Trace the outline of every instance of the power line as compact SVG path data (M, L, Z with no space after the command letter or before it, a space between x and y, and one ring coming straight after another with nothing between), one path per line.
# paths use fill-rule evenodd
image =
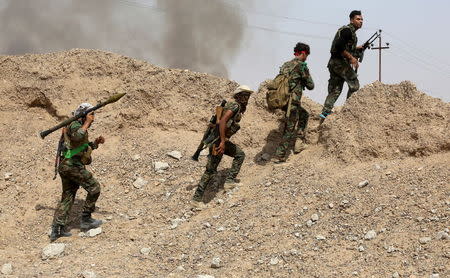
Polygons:
M296 36L300 36L318 39L329 40L330 40L330 37L320 36L308 34L301 33L295 32L282 31L270 28L258 26L251 25L247 25L246 27L251 28L258 29L270 32L279 33Z
M448 78L450 79L450 75L447 75L441 71L431 68L426 65L419 63L416 62L416 60L412 60L406 57L401 54L396 52L395 50L391 49L391 53L390 51L389 54L401 59L403 61L416 66L421 69L428 72L433 74L435 73L439 74L443 77Z
M415 47L414 44L406 42L406 41L394 35L389 32L386 32L387 35L394 39L398 41L407 47L407 49L413 49L417 52L419 52L425 55L434 60L440 64L444 64L448 67L450 68L450 63L446 63L448 62L442 60L442 56L441 58L435 57L431 53L426 51L423 49Z

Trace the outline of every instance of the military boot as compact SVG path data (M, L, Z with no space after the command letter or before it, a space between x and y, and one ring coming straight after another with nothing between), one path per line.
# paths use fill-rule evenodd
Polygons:
M51 233L49 237L50 237L50 241L52 242L59 238L60 237L68 237L72 236L72 234L66 230L64 225L54 224L53 223Z
M228 192L232 190L237 186L240 181L239 179L233 178L226 178L224 185L224 192Z
M99 227L102 223L102 221L100 220L93 219L90 212L83 212L82 215L80 225L80 229L83 230L88 230L93 229Z
M200 211L207 208L207 205L201 201L193 200L191 202L191 209L194 211Z
M294 149L294 153L297 154L301 152L306 149L307 149L308 146L309 145L304 142L300 140L297 140L295 143Z

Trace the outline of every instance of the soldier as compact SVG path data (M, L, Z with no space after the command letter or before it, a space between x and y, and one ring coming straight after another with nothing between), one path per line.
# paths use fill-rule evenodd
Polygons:
M99 144L103 144L105 140L102 136L98 137L94 142L89 142L88 137L88 129L94 120L94 113L90 112L84 117L70 123L63 131L65 150L63 154L64 157L59 166L58 169L62 182L62 196L61 201L56 209L52 225L52 229L50 239L52 242L60 237L72 235L66 230L66 226L70 210L73 204L77 190L81 185L87 192L87 196L84 205L80 225L81 230L87 230L98 227L102 224L101 220L91 219L91 214L95 208L95 204L100 194L100 185L93 176L92 173L87 170L85 166L91 163L91 153L93 149L97 149ZM82 103L72 114L76 116L93 107L90 103Z
M362 46L357 46L357 40L356 31L362 27L363 19L360 11L353 10L350 14L350 24L344 26L339 29L338 30L333 40L330 52L331 52L331 57L328 64L328 68L330 73L330 78L328 82L328 95L325 101L321 116L322 120L332 113L332 109L335 103L342 91L343 87L344 81L348 83L348 88L347 99L356 91L359 89L359 83L357 73L356 73L359 66L358 59L362 52L363 48Z
M241 121L242 115L246 110L249 98L253 92L248 86L242 85L237 88L233 94L234 101L230 101L225 104L224 108L219 120L219 137L216 143L210 145L208 159L205 171L200 181L194 194L192 203L193 207L199 210L205 207L204 203L202 201L205 189L213 176L217 173L217 168L224 154L234 158L232 164L225 181L224 190L227 191L233 189L237 182L236 177L240 170L242 164L245 158L245 154L239 146L229 141L230 137L236 133L240 128L239 122Z
M305 109L301 107L301 99L302 93L305 87L309 90L314 89L314 83L309 72L307 65L306 60L310 53L310 49L309 45L300 42L295 45L294 52L295 58L290 61L284 63L280 69L280 74L285 73L289 73L289 88L291 96L290 100L286 108L286 119L283 136L282 140L276 150L276 157L274 161L276 163L282 163L286 161L286 153L292 140L294 140L295 146L294 152L297 153L306 148L304 133L308 122L309 114ZM296 141L298 132L299 130L302 134L300 141Z

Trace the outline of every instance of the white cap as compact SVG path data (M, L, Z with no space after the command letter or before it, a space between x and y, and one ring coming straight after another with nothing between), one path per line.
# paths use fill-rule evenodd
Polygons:
M89 109L93 107L94 106L89 103L81 103L76 110L72 112L73 116L77 116Z

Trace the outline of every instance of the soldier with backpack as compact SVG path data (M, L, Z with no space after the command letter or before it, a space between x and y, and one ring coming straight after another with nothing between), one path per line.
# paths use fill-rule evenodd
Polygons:
M203 209L205 205L202 201L203 196L207 186L211 179L217 172L217 168L224 154L234 158L232 164L225 181L224 190L230 190L234 188L237 181L236 178L239 172L245 158L245 154L240 147L229 140L231 136L235 134L240 128L239 122L241 121L242 115L246 110L249 98L253 91L247 86L241 85L234 91L233 95L234 101L228 101L222 106L216 107L216 121L211 131L214 137L206 143L209 150L208 160L205 171L200 181L194 194L192 204L193 208L199 210Z
M287 99L287 104L282 108L286 110L286 119L282 140L276 150L276 154L275 163L282 163L286 161L286 154L291 142L294 141L295 145L294 152L298 153L306 147L304 135L299 142L296 142L298 131L304 132L306 128L309 116L309 114L305 109L301 107L301 97L304 89L312 90L314 87L314 83L309 72L307 65L306 60L310 53L310 49L309 45L300 42L295 45L294 52L295 58L290 61L284 63L280 69L280 73L273 81L282 80L286 81L279 81L278 88L278 95L282 94L286 95L286 93L280 93L280 91L283 87L283 83L286 83ZM267 100L270 108L270 97L268 93Z

